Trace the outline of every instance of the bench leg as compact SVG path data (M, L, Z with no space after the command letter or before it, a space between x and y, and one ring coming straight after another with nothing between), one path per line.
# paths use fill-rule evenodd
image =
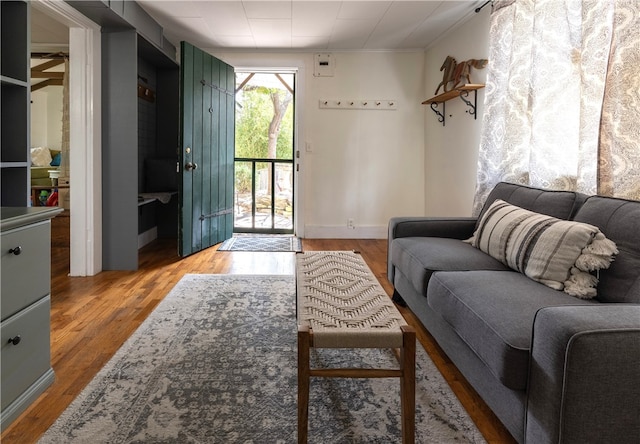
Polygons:
M415 440L415 367L416 337L415 330L409 326L402 326L403 336L403 346L401 352L401 368L402 372L401 381L401 409L402 431L402 444L413 444Z
M309 398L310 376L310 357L309 353L310 343L310 334L308 326L299 326L298 329L298 444L306 444L308 437L308 408Z

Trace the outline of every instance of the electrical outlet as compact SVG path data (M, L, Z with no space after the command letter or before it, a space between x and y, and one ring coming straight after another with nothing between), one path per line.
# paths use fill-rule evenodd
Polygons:
M347 227L350 229L355 229L354 219L353 218L349 218L347 221Z

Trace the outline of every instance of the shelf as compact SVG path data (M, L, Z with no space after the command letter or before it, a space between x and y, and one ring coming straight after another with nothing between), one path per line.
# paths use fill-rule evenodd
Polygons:
M465 84L450 91L440 94L422 102L422 104L441 103L445 102L454 98L458 97L466 92L468 95L468 91L474 91L485 87L485 84Z
M469 108L468 113L476 118L477 90L485 87L485 84L465 84L421 102L423 104L429 104L432 110L438 117L438 121L445 125L445 102L458 97L464 102L466 103ZM466 99L470 91L474 91L474 98L473 103ZM438 109L439 104L442 104L442 113Z
M19 86L12 84L3 82L1 86L1 106L2 110L0 120L0 126L2 129L0 136L1 149L0 162L28 162L30 152L28 147L29 135L28 127L29 107L28 88ZM7 78L3 76L3 81Z
M3 85L9 85L21 87L25 88L29 86L28 82L2 75L1 77L0 75L0 83Z
M28 206L29 199L30 197L26 188L26 185L29 180L29 170L26 166L22 168L2 168L0 176L0 199L2 206L19 207Z
M30 6L28 2L22 1L0 1L0 19L1 23L0 30L1 35L0 64L0 73L3 77L10 78L25 82L29 82L29 69L30 65L29 56L30 35L28 31L30 30L29 22L30 12Z
M31 166L29 162L23 161L13 162L15 161L4 162L6 161L1 161L0 164L0 168L26 168Z
M30 162L30 132L29 128L30 116L29 48L30 42L30 4L26 1L0 1L0 90L1 113L0 120L0 184L0 205L5 206L28 206L29 202ZM2 424L6 424L3 416Z

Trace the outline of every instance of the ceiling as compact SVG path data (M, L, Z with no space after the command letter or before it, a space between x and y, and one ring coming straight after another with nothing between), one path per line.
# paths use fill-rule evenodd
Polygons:
M139 0L139 4L164 28L166 37L176 45L181 39L203 48L303 50L400 50L425 48L478 6L479 1L322 1L289 0L285 1L173 1Z
M413 1L377 0L323 1L289 0L272 1L138 0L139 5L163 27L166 38L177 46L182 39L204 49L265 50L313 51L324 50L398 50L425 49L434 43L439 36L473 13L475 8L486 2L481 0L443 0ZM35 42L64 43L64 25L53 23L44 14L36 12L32 16L32 34Z
M51 18L35 7L31 7L31 37L32 51L44 52L48 50L51 52L55 52L68 49L69 37L69 28L65 25Z

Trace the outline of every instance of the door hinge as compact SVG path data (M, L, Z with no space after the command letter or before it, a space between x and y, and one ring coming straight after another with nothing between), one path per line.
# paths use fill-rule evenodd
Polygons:
M229 208L227 209L222 210L206 215L201 215L199 218L200 221L204 221L205 219L217 217L225 215L232 214L233 212L233 208Z

